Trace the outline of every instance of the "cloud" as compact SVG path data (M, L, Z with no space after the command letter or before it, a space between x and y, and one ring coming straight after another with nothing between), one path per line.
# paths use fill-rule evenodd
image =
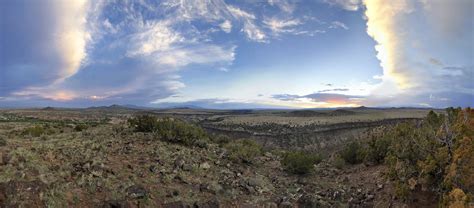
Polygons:
M357 106L365 100L365 96L349 95L334 93L325 93L317 92L319 93L314 93L302 96L298 95L288 94L280 94L272 95L272 98L282 101L298 101L307 102L309 101L315 103L315 105L326 106L326 107L331 106Z
M350 28L343 23L339 21L335 21L331 22L331 23L329 27L331 29L342 29L347 30Z
M86 29L86 20L88 8L88 3L84 0L79 0L75 1L66 1L63 3L56 3L58 14L57 15L61 17L57 24L58 29L57 29L55 34L53 34L56 39L56 47L58 48L61 55L60 59L63 59L63 71L60 73L61 79L67 78L75 74L79 69L81 62L86 56L86 44L91 39L90 35Z
M440 33L444 36L452 40L457 37L468 38L470 33L466 33L466 27L470 25L471 27L473 22L472 18L472 14L473 2L469 0L460 0L446 1L436 0L432 1L424 0L420 0L422 9L429 20L429 22L435 31Z
M430 58L429 61L431 64L438 66L442 66L443 64L439 60L434 58Z
M332 89L328 89L317 91L320 92L334 92L339 91L337 92L349 91L349 89L345 88L336 88Z
M443 7L442 11L434 8L443 5L438 1L425 1L417 2L405 0L384 1L372 0L365 0L364 4L366 8L365 14L367 21L367 33L378 43L375 47L383 72L382 81L372 95L374 103L381 104L380 100L385 103L400 104L402 100L406 103L427 103L433 106L445 107L447 103L437 100L429 99L430 95L437 96L451 93L455 96L465 96L461 100L474 99L474 86L472 82L473 69L472 54L473 43L471 38L474 32L471 28L473 21L470 13L456 8L473 6L473 2L464 0L449 1L450 6ZM443 31L453 29L454 24L458 34L463 34L455 37L449 37L450 31ZM456 69L448 68L455 65ZM432 57L443 57L444 59L434 58Z
M179 32L172 28L174 22L171 20L165 20L159 21L152 20L146 21L144 25L137 29L136 33L130 35L129 42L132 44L128 47L126 55L135 58L142 58L147 59L156 64L154 71L161 72L167 72L179 70L182 67L192 64L217 64L222 66L226 66L233 62L235 54L235 46L230 46L211 44L199 40L200 34L193 31L182 30ZM196 35L199 38L192 37Z
M360 96L350 95L348 95L333 93L315 93L307 95L303 97L312 99L315 102L322 102L340 104L353 103L357 102L364 97Z
M50 90L45 93L44 89L38 88L30 88L24 91L15 92L14 95L16 96L25 97L39 97L55 101L70 101L78 97L76 96L75 92L64 90Z
M190 21L198 19L208 22L215 22L220 21L231 16L229 12L228 4L227 4L222 0L211 0L203 1L187 0L179 1L169 0L163 2L162 5L167 5L168 8L176 8L175 17L177 20ZM166 11L170 11L170 9L166 9Z
M134 101L144 103L174 95L187 86L180 75L183 71L198 68L216 69L216 74L220 71L238 71L233 69L239 41L255 44L268 43L285 35L299 35L312 36L326 31L321 30L323 23L330 28L350 29L343 23L338 21L326 23L305 14L303 10L296 7L300 2L295 1L275 0L257 4L242 2L227 3L222 0L196 1L192 0L134 1L61 1L47 0L37 5L25 0L8 1L0 10L2 21L0 48L0 97L4 101L32 99L44 102L76 103L98 103ZM310 96L286 95L275 96L275 100L313 105L355 105L360 103L376 105L402 105L408 103L418 103L433 106L445 106L459 100L463 104L473 104L474 86L472 80L474 68L473 57L472 2L468 0L455 0L450 2L421 0L417 1L403 0L384 1L374 0L321 0L327 3L351 11L363 9L367 23L367 34L375 40L377 56L383 70L374 77L376 82L367 87L364 93L372 90L370 96L353 96L336 93L357 94L354 87L319 90Z
M22 0L2 2L1 12L2 14L2 37L0 41L1 59L0 66L1 70L0 81L0 95L6 95L19 89L31 86L44 86L57 82L61 82L77 73L80 68L81 64L87 56L87 44L92 39L88 30L87 19L88 13L90 6L87 1L45 1L41 3L34 3Z
M231 13L234 18L242 22L243 26L242 30L241 31L245 33L247 37L251 40L259 42L266 42L266 34L255 24L256 16L252 14L241 9L233 6L227 6L228 11Z
M271 1L271 13L272 18L268 18L268 5L229 4L222 0L196 1L192 0L141 1L60 1L48 0L41 4L33 4L23 0L9 2L1 9L2 19L8 20L2 28L1 50L0 93L3 101L12 99L26 103L59 103L66 106L75 104L140 103L144 103L174 95L187 86L179 75L182 70L203 67L224 71L230 71L236 56L236 41L216 41L216 32L220 30L231 35L240 32L249 42L268 43L279 34L313 35L322 31L311 28L295 28L306 23L291 16L296 8L296 2L281 0ZM305 14L304 21L315 19Z
M191 64L217 64L226 65L231 64L235 57L234 51L236 47L235 46L227 47L205 44L200 44L200 45L183 48L178 48L174 49L161 53L155 54L155 59L156 63L164 67L169 66L176 68L182 67Z
M222 30L227 33L230 33L232 29L232 25L230 21L228 20L226 20L219 25L221 29Z
M156 102L151 106L161 108L174 108L187 107L194 108L217 109L256 109L258 108L271 109L282 108L279 106L265 104L261 104L242 101L229 99L217 98L211 98L209 99L199 99L181 102Z
M272 6L276 6L280 8L283 11L287 13L293 13L296 8L295 4L287 0L268 0L268 3Z
M302 98L302 96L290 94L275 94L277 95L272 95L271 97L278 100L286 101L290 101L295 100L299 98Z
M408 1L402 0L397 0L387 4L376 0L363 1L367 9L365 13L367 20L367 33L378 43L375 48L377 52L377 57L380 61L384 72L384 76L390 76L402 87L406 87L412 83L405 80L405 75L397 68L407 68L402 60L396 60L404 57L399 53L403 50L401 41L404 39L398 37L403 34L398 29L397 24L399 24L398 17L412 12L412 6ZM396 65L400 62L398 66Z
M361 6L361 0L321 0L324 2L334 6L337 6L343 9L351 11L355 11L359 9Z
M2 38L2 68L0 79L0 95L14 96L32 99L42 99L61 102L86 100L117 101L125 97L131 100L135 99L144 102L172 95L185 86L175 74L184 67L190 65L206 65L220 69L231 65L235 56L235 46L231 44L214 44L209 42L207 34L201 30L197 30L190 21L198 20L210 23L232 17L223 1L204 2L192 1L187 4L174 4L170 1L159 4L139 2L96 2L92 5L61 2L51 2L38 7L28 7L26 2L8 4L13 8L2 7L2 13L14 19L5 29L2 25L2 32L7 34L6 38ZM18 16L23 8L27 8L26 16ZM224 21L224 27L230 29L231 21ZM24 48L33 48L31 54L25 54ZM163 13L160 17L154 16L159 10ZM10 56L3 52L4 49L9 51ZM4 8L10 13L3 13ZM54 8L53 12L49 11L50 7Z
M138 56L149 55L153 53L159 52L166 51L170 50L172 45L185 40L179 32L173 30L170 26L171 23L168 21L150 21L145 23L145 25L140 28L137 33L132 34L130 40L131 45L130 45L126 55L131 56Z
M268 28L275 34L277 35L281 33L290 33L297 32L294 27L299 25L303 23L300 20L296 19L279 19L275 17L271 17L273 18L266 18L263 20L263 24Z

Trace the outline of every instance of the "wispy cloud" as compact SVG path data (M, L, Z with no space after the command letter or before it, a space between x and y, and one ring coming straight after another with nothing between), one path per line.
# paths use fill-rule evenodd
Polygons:
M236 46L224 47L215 45L203 44L199 44L191 47L171 49L165 52L156 54L155 59L156 63L164 67L168 66L169 67L177 68L185 66L191 64L220 64L224 66L230 64L234 59L235 55L234 51Z
M171 21L151 21L146 23L139 29L137 33L131 35L130 42L131 43L127 52L127 56L138 56L149 55L157 52L161 52L171 50L172 46L185 41L185 39L180 33L176 31L171 28Z
M295 28L297 26L303 23L300 20L296 19L279 19L275 17L271 17L273 18L266 18L263 20L263 24L268 28L275 34L278 35L281 33L290 33L297 32Z
M322 92L342 92L349 91L349 89L347 88L336 88L332 89L328 89L317 91L321 93Z
M243 27L240 31L244 32L249 39L252 40L259 42L266 42L266 38L267 38L266 34L255 24L256 16L239 8L232 6L228 6L228 11L232 14L235 19L243 23Z
M343 23L339 21L335 21L331 22L331 23L329 27L331 29L342 29L347 30L350 28Z
M268 0L268 2L271 6L275 6L280 8L283 11L287 13L293 13L296 8L295 2L294 1L292 2L288 0Z
M331 5L337 6L342 8L343 9L351 11L355 11L359 9L361 6L361 0L322 0L322 1Z

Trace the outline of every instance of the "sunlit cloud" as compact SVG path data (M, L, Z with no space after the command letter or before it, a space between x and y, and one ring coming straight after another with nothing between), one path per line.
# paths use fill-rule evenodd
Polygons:
M384 71L384 75L393 78L401 88L405 88L410 87L411 83L406 80L406 76L399 70L408 66L403 66L403 62L401 59L399 64L400 53L403 49L401 48L400 31L396 30L398 22L397 21L399 17L405 13L410 13L412 10L412 5L409 1L401 0L394 1L388 4L384 2L376 0L363 1L367 9L365 13L367 17L367 33L378 43L375 47L377 53L377 57L380 61Z
M1 53L1 69L0 94L8 94L29 87L42 87L61 82L77 73L80 69L81 65L87 57L87 46L92 38L90 34L87 20L90 6L89 2L84 0L65 1L59 0L55 1L34 2L14 1L2 2L2 51L6 51ZM7 22L3 23L3 19L16 22Z
M55 101L62 101L60 102L66 101L70 101L76 98L77 98L77 96L74 92L70 91L63 90L49 91L46 93L40 89L37 89L33 88L28 90L14 93L16 96L37 97L38 97Z
M56 27L58 29L53 37L57 40L56 45L59 51L59 54L64 63L63 68L60 73L60 80L67 78L73 75L78 71L82 61L86 56L86 46L88 41L90 41L91 37L86 27L87 21L88 1L84 0L76 0L72 1L65 1L61 3L53 3L60 17Z
M467 89L472 92L472 80L465 78L472 74L473 61L458 59L454 63L462 63L464 70L446 70L442 67L448 65L433 57L444 56L449 51L459 57L464 57L463 50L473 46L472 41L466 34L473 34L468 25L473 23L470 13L458 8L472 6L472 2L461 0L450 1L449 5L439 10L440 1L419 1L397 0L388 2L376 0L364 0L364 4L366 8L365 13L367 20L367 33L378 43L375 47L384 75L377 77L382 79L382 83L373 93L374 100L383 97L404 97L403 102L413 102L418 99L428 101L430 94L443 94L447 92L465 93L466 99L473 95ZM442 31L450 28L442 25L457 25L458 34L463 34L454 41L450 41L448 37L441 35L450 31ZM432 8L438 6L438 10ZM460 28L460 25L466 26Z

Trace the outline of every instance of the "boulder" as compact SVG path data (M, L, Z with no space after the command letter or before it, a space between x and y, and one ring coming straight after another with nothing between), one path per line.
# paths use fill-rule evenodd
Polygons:
M133 199L139 199L143 198L147 196L147 191L143 186L137 185L132 185L126 189L127 196L128 196Z
M200 168L205 170L210 169L211 166L210 166L208 162L203 162L205 163L200 164L199 168L200 166Z

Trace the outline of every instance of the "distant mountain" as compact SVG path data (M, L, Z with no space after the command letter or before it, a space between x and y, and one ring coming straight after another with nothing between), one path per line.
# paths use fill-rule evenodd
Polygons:
M205 108L195 105L178 105L176 106L169 107L167 108L174 109L203 109Z
M152 108L145 107L133 105L126 104L128 105L122 105L112 104L114 105L106 106L95 106L87 108L87 109L102 110L145 110L154 109Z
M129 109L133 109L148 110L155 109L157 108L149 107L141 106L129 104L125 104L127 105L121 105L122 107L131 108Z
M192 101L180 103L176 102L169 102L161 103L157 104L157 108L164 109L178 109L176 108L183 109L183 108L190 109L203 109L226 110L231 110L254 109L294 109L296 108L276 106L263 104L248 103L240 102L217 102L214 100L199 100L197 101Z

